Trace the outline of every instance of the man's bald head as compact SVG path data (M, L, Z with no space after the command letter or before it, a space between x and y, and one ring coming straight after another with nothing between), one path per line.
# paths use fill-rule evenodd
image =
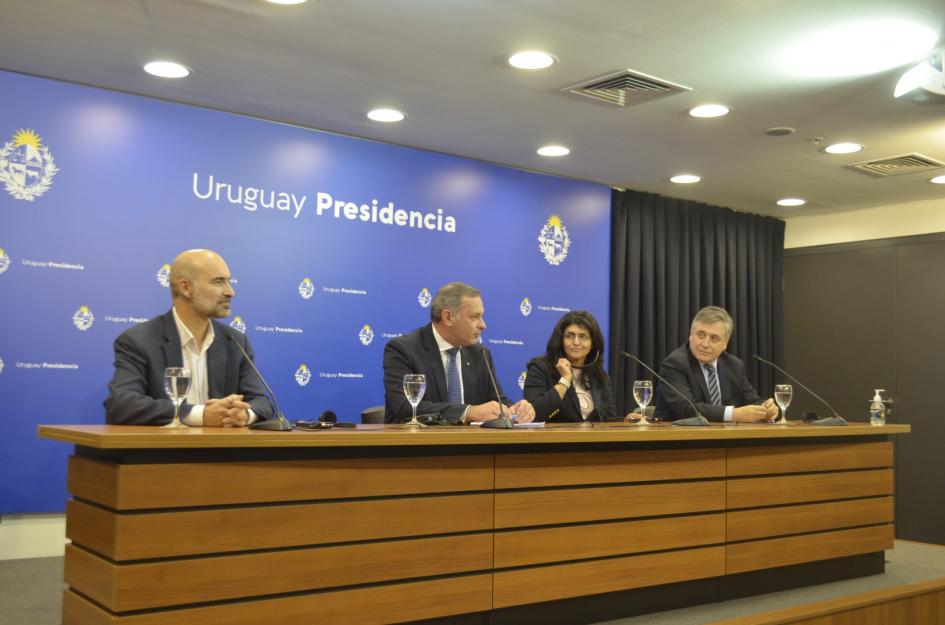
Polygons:
M169 278L171 294L176 306L189 307L202 316L220 318L229 316L229 302L235 294L230 285L230 272L223 258L214 251L205 249L192 249L181 253L172 261Z

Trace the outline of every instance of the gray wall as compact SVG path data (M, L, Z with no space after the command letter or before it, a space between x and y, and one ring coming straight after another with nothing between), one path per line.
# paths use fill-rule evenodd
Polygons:
M888 421L911 424L912 433L894 437L897 464L896 495L897 537L945 545L945 233L850 244L843 244L786 250L784 261L784 314L785 368L828 400L841 415L852 421L868 421L868 403L874 388L885 388L896 400L895 415ZM825 414L827 410L803 391L796 391L790 410L796 418L809 409Z

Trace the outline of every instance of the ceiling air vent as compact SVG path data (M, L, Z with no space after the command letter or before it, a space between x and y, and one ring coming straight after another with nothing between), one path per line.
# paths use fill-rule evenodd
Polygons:
M925 156L915 153L851 164L850 167L875 176L886 177L922 172L945 167L945 163L940 162Z
M618 107L625 107L691 90L691 88L676 84L641 73L630 70L623 70L618 72L594 78L562 89L562 91L589 98Z

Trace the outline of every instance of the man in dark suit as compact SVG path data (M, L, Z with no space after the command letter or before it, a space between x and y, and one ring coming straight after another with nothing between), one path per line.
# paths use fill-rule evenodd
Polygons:
M385 346L383 362L385 393L385 423L407 422L413 412L403 390L403 379L406 374L425 374L426 390L417 410L418 414L436 413L452 424L486 421L499 417L502 403L518 422L531 422L535 417L534 409L528 401L522 400L514 404L506 397L497 381L499 397L497 397L484 361L495 375L490 351L476 342L485 328L484 309L480 291L471 286L457 281L441 287L431 305L431 323L408 334L393 339Z
M169 278L173 304L171 311L127 330L115 340L115 373L109 385L110 394L105 401L106 419L109 424L138 425L161 425L171 422L174 407L164 388L163 375L166 367L188 367L192 374L191 388L181 408L181 421L192 426L241 426L272 417L273 410L261 382L234 342L238 342L252 358L251 348L244 334L212 319L230 315L230 302L235 293L230 284L230 272L224 260L217 253L207 250L190 250L179 255L172 264Z
M763 401L746 377L744 363L735 356L725 352L733 330L733 322L726 310L710 305L700 310L692 321L688 343L674 350L663 362L660 371L661 375L694 403L703 416L713 421L759 422L771 420L777 416L778 409L772 398ZM671 388L661 385L656 399L655 416L663 420L673 420L693 416L691 405Z

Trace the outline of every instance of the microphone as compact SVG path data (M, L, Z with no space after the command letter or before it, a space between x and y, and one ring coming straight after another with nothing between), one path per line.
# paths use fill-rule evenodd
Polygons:
M772 362L762 358L758 355L754 353L753 358L758 361L772 367L800 386L827 407L833 415L829 417L810 422L814 424L833 425L845 425L846 421L836 412L830 404L793 376L788 373L783 369Z
M257 430L280 431L291 431L292 428L279 409L277 401L273 392L254 363L240 343L231 334L227 333L226 338L237 346L240 351L268 392L275 410L275 419L268 419L260 420L250 425L249 429Z
M480 424L480 428L508 429L512 429L513 425L509 417L506 412L506 408L501 400L501 396L498 390L497 384L489 364L485 348L480 348L480 352L484 363L499 406L500 416L496 419L484 421Z
M680 425L703 425L708 424L708 421L700 412L693 401L687 396L681 392L664 378L638 358L625 351L621 351L622 355L636 362L657 378L661 383L666 385L682 398L693 408L694 416L688 418L675 421ZM646 420L645 414L643 415L644 422ZM682 422L689 421L686 423Z

